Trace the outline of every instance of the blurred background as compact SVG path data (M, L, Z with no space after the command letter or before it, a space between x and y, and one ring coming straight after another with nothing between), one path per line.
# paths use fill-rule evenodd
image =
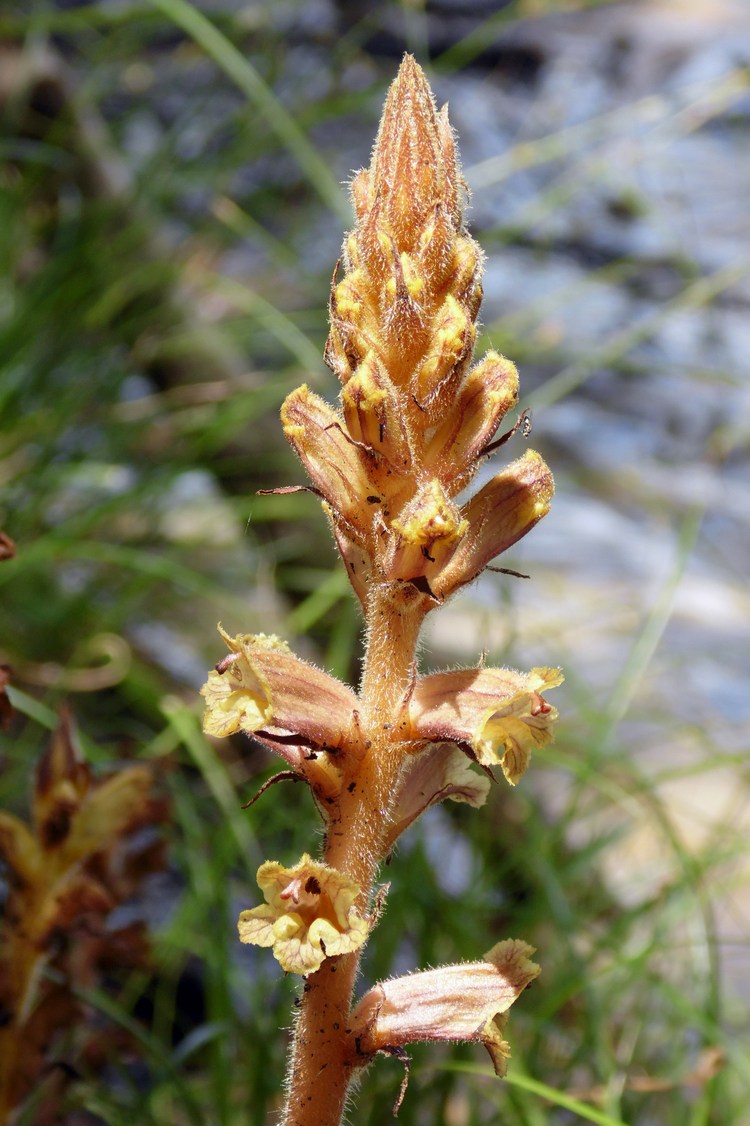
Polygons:
M554 468L558 491L549 517L500 563L531 578L489 574L427 622L424 668L488 660L516 667L563 665L559 735L513 792L501 781L481 814L462 806L433 808L405 837L392 867L388 912L366 957L364 985L387 974L479 956L501 937L522 937L537 947L544 975L512 1012L510 1079L496 1082L480 1048L416 1046L402 1124L541 1126L589 1121L647 1126L743 1126L750 1106L750 766L750 592L750 10L744 0L441 0L375 4L326 0L98 0L2 0L0 25L0 528L16 542L16 557L0 562L0 662L11 667L12 720L0 738L0 807L27 817L31 774L66 700L77 720L81 745L98 772L138 759L153 763L172 804L168 866L124 912L147 918L153 933L153 972L109 981L107 1019L140 1029L128 1051L78 1073L58 1108L63 1123L258 1124L274 1121L296 981L282 978L268 952L239 947L236 914L259 899L253 873L266 856L291 864L320 837L320 822L303 787L278 787L246 812L240 809L278 765L248 739L210 745L200 733L199 687L224 650L215 631L280 633L296 650L356 684L361 623L314 496L255 496L257 489L304 482L277 422L280 401L302 381L333 400L339 389L322 361L329 282L351 214L345 184L368 159L385 91L407 49L425 66L440 104L448 100L472 196L471 229L487 254L481 342L514 359L534 425L530 441ZM365 1075L350 1120L374 1125L389 1120L402 1076L396 1061L382 1060ZM519 436L493 467L523 452Z

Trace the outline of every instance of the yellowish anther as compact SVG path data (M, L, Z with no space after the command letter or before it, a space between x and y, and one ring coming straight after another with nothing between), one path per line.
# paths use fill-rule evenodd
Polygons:
M439 481L433 479L418 495L405 511L405 516L392 522L392 527L406 544L426 546L440 540L452 542L460 538L467 531L468 524L466 520L461 519L459 511L447 496Z
M359 272L355 270L337 285L334 292L336 314L339 318L357 323L362 310L362 302L359 292L359 287L362 281Z
M272 948L275 956L285 971L307 975L318 970L326 958L351 952L363 944L368 934L369 921L360 914L354 904L361 890L354 882L335 869L311 859L306 853L294 868L286 868L277 862L267 861L258 870L257 879L266 901L265 905L241 912L237 926L241 942Z

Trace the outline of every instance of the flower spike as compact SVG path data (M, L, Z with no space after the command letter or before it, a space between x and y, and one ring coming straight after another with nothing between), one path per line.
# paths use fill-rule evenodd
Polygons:
M553 487L551 474L539 455L529 452L500 473L459 509L453 499L470 483L504 415L518 402L518 374L513 364L493 351L471 368L481 293L482 253L464 227L463 208L467 193L446 111L438 112L426 77L412 57L406 56L388 96L369 168L356 174L351 189L358 223L346 239L342 255L343 275L332 284L326 361L343 383L340 413L303 386L288 397L281 412L286 434L326 503L336 543L351 583L366 612L373 588L382 583L402 585L400 598L413 602L417 591L422 616L476 577L489 562L527 533L548 509Z
M304 385L287 396L281 412L285 434L309 477L362 610L367 640L360 693L298 659L275 637L222 634L230 650L204 685L206 733L221 737L243 730L282 755L289 767L267 783L304 777L326 818L322 861L305 854L292 869L270 860L257 871L265 902L240 915L240 940L271 948L284 969L305 976L288 1076L284 1126L313 1122L336 1126L343 1120L351 1076L380 1052L405 1059L405 1046L415 1040L483 1042L502 1075L509 1049L502 1032L508 1008L539 972L525 943L512 940L494 946L482 962L452 965L377 984L352 1007L360 953L381 911L373 883L401 834L429 807L446 799L481 807L499 765L511 786L522 777L534 748L550 743L557 714L545 694L563 680L558 669L536 668L527 673L484 667L417 677L416 653L423 620L531 530L548 511L555 484L542 456L528 449L471 495L468 491L480 466L515 437L527 438L526 411L510 427L502 421L519 403L519 374L511 361L493 351L473 361L482 291L483 252L466 230L463 211L468 196L446 107L439 111L425 75L412 56L406 55L388 94L369 167L358 172L350 185L356 223L347 236L331 284L325 361L340 381L340 402L332 406Z

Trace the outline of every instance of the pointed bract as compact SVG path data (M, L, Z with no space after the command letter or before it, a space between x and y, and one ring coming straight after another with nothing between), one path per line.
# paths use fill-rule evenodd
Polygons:
M400 781L392 823L385 847L392 848L398 838L428 807L448 799L478 808L485 803L490 786L490 779L473 769L467 757L453 742L430 743L420 751L408 757Z
M434 207L451 195L450 178L452 170L446 167L446 158L455 160L454 153L444 151L445 138L438 126L438 117L433 95L424 73L411 56L406 55L395 80L390 87L373 153L370 193L382 209L399 250L410 250L414 245L416 236Z

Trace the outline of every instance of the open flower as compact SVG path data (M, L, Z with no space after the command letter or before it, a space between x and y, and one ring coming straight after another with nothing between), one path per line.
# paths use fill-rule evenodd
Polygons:
M350 1023L360 1056L370 1057L379 1051L390 1051L416 1041L439 1041L482 1042L490 1054L496 1073L504 1076L510 1049L502 1034L507 1011L523 990L538 976L541 968L529 959L535 949L520 940L506 940L495 945L485 956L485 961L446 966L379 983L362 998L352 1015Z
M537 668L526 674L504 669L478 668L434 674L420 679L408 704L414 737L435 740L450 740L470 749L479 764L489 767L500 764L507 781L514 786L526 770L533 749L551 743L557 712L540 693L560 685L564 677L559 669Z
M286 868L274 861L266 861L258 870L257 879L266 900L265 904L241 913L238 924L239 935L242 942L273 948L273 953L285 971L307 975L319 969L325 958L354 951L365 942L370 924L353 905L360 891L357 884L335 869L311 859L305 854L294 868Z
M335 678L295 656L280 638L261 634L230 637L219 625L219 631L231 651L210 674L200 693L207 699L202 728L208 736L225 737L241 731L250 734L282 756L296 772L308 782L323 808L338 791L340 778L334 759L344 745L352 752L357 746L356 711L358 701L351 689Z

